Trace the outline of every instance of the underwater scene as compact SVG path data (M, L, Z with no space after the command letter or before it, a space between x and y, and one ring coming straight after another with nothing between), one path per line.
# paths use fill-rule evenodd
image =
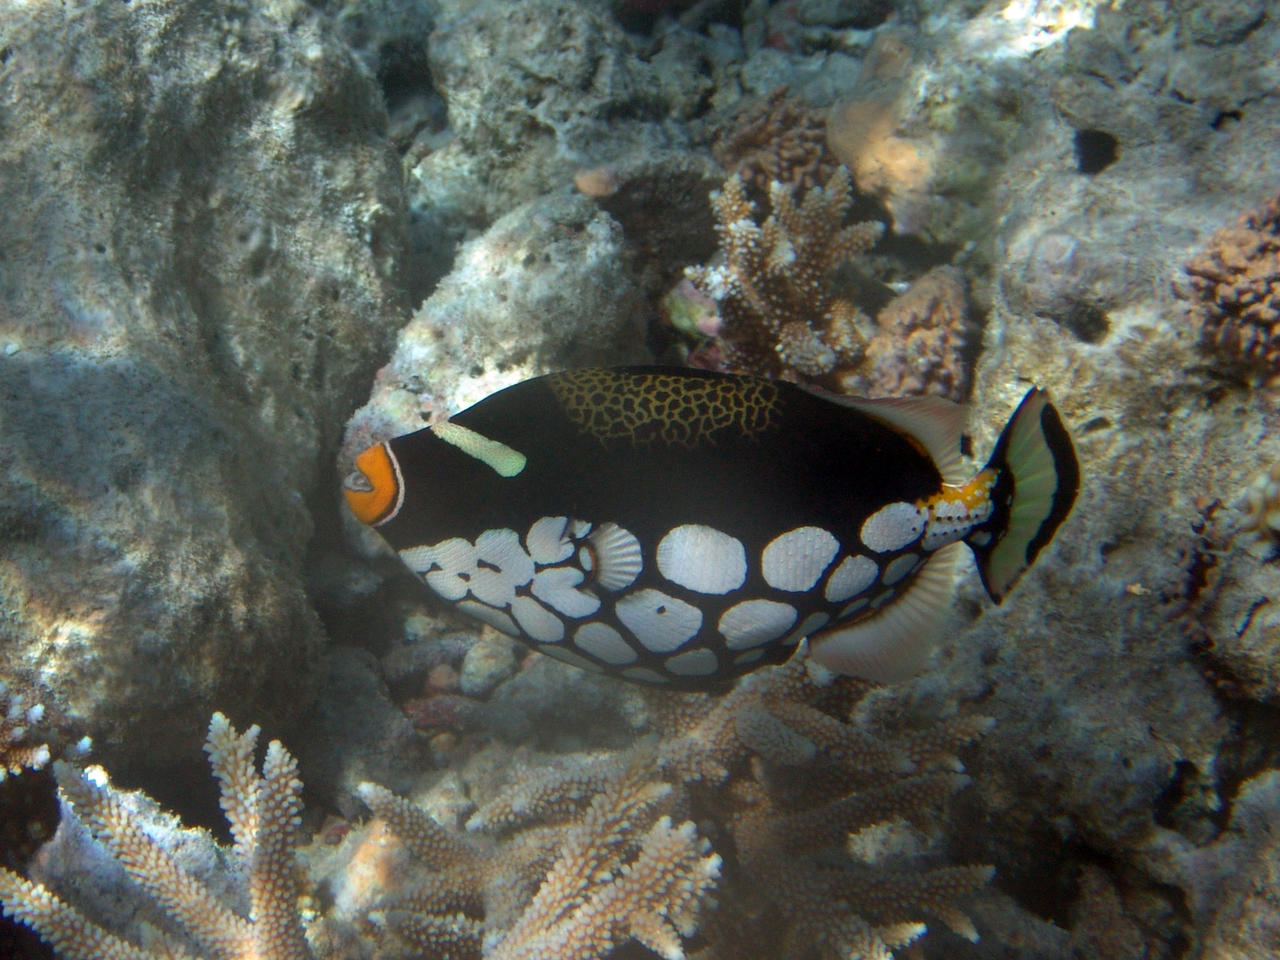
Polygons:
M1280 9L1260 0L0 0L0 960L740 960L1269 960L1280 947Z

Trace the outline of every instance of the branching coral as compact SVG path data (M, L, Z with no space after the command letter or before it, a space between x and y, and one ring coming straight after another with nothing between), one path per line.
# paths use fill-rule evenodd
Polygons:
M849 719L872 686L846 680L838 681L797 659L787 666L751 676L724 698L653 696L651 703L662 740L650 776L672 787L670 802L700 822L715 823L725 842L716 846L728 861L715 909L701 933L703 960L748 954L784 957L880 958L924 933L923 917L934 916L964 936L977 937L972 925L955 903L990 878L989 866L923 867L916 856L928 819L942 802L966 782L953 751L990 727L986 717L963 717L918 731L890 736ZM565 797L588 794L582 783L623 783L636 772L633 755L590 754L562 764L562 790L553 789L554 775L520 778L480 808L469 827L503 831L565 818ZM863 840L857 857L844 851L859 836Z
M310 957L299 920L293 854L294 836L299 822L301 785L294 759L277 740L269 744L260 776L254 767L254 752L260 728L254 726L240 736L221 713L213 715L206 748L222 790L222 806L230 824L234 842L232 854L247 879L249 910L245 918L214 897L134 818L121 794L62 761L54 765L61 793L79 818L129 875L176 922L204 956L224 960L306 960ZM0 898L6 914L28 924L50 942L63 960L179 960L193 955L172 939L155 934L158 944L139 947L96 925L46 887L0 869Z
M988 728L983 717L960 717L910 731L873 722L873 685L833 677L801 657L786 666L752 675L724 697L651 695L651 722L658 736L622 750L563 755L554 763L525 763L503 788L470 787L487 796L464 830L437 822L421 805L368 782L359 791L375 818L332 843L324 831L305 849L294 851L301 789L294 760L277 741L269 745L260 775L253 764L258 728L241 735L215 714L207 745L234 843L196 871L172 849L185 832L171 819L157 831L140 794L124 794L64 762L55 766L64 802L63 846L36 861L49 886L0 871L0 896L5 912L35 928L65 960L196 960L330 960L449 958L598 960L631 941L668 960L683 958L691 942L702 960L750 954L784 958L881 958L924 933L924 921L935 917L966 937L977 933L957 903L991 876L989 867L940 867L927 855L936 809L967 782L953 752ZM74 907L55 893L102 855L85 830L111 854L103 882L114 900L122 882L140 886L160 911L129 908L127 919L101 923L93 897ZM146 916L175 933L160 933L145 924Z
M943 266L927 273L881 310L874 324L855 304L838 294L833 270L875 245L883 226L874 222L844 224L851 201L849 174L840 166L823 187L810 189L797 204L789 188L775 180L769 188L773 212L759 224L742 180L732 176L713 198L723 263L687 268L685 282L672 291L664 302L673 325L695 339L708 338L689 358L694 365L809 382L842 392L875 396L940 395L959 402L965 398L969 382L971 326L963 277L957 269Z
M818 378L861 357L864 344L858 328L861 313L851 302L833 295L828 275L838 266L873 247L884 227L875 221L843 225L851 200L848 171L839 167L823 187L808 190L798 205L787 187L774 181L769 188L772 213L759 224L741 178L731 176L712 198L724 261L723 265L692 267L685 272L694 285L718 303L723 326L716 343L719 363L728 369L791 379Z
M1256 210L1243 214L1234 225L1217 231L1204 251L1185 267L1187 278L1177 291L1188 303L1188 316L1198 328L1205 348L1249 374L1272 380L1280 374L1280 195Z
M675 826L668 815L654 816L671 792L671 786L656 779L651 765L642 764L617 772L604 789L591 794L582 811L567 824L525 831L496 850L467 844L434 822L426 813L374 784L363 785L361 794L375 814L385 819L423 865L433 868L428 880L394 903L388 913L388 925L404 942L428 955L480 956L481 935L494 945L483 954L492 960L522 960L553 956L567 960L594 960L631 938L670 960L684 956L680 941L694 932L698 907L719 876L720 860L690 822ZM546 801L537 809L563 811L566 805L544 791L534 791ZM545 874L529 900L530 877Z

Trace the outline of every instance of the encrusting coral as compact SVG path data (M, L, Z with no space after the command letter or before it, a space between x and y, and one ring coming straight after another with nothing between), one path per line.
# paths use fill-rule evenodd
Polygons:
M1246 373L1271 381L1280 375L1280 194L1257 210L1244 213L1234 225L1219 230L1210 240L1205 250L1185 266L1186 279L1175 290L1188 304L1188 316L1199 329L1204 347Z

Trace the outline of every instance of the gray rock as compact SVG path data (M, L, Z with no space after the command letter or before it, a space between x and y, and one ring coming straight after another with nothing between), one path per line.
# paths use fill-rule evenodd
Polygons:
M215 707L249 716L286 735L312 692L321 630L305 594L301 567L312 525L308 502L321 482L329 490L331 447L354 400L351 387L369 374L406 306L393 279L403 244L404 203L398 170L383 135L385 115L371 77L330 36L326 22L304 3L230 7L180 0L165 5L80 3L16 7L5 14L0 150L7 200L0 207L0 452L0 673L35 685L53 720L73 739L91 733L100 759L119 774L188 760L194 736Z
M356 455L370 443L424 427L429 421L462 410L500 388L526 378L564 368L645 360L642 302L626 268L621 228L587 198L561 191L516 208L458 251L457 265L402 331L392 360L379 373L369 400L349 421L341 460L348 471Z

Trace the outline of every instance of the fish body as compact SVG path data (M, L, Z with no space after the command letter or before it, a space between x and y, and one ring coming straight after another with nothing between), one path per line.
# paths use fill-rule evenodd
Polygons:
M685 689L713 688L764 664L785 661L806 636L814 658L835 671L885 680L908 675L920 666L952 593L956 552L971 548L988 592L998 603L1065 518L1075 497L1079 471L1069 436L1044 392L1031 389L1006 427L987 466L967 479L960 474L960 407L939 399L870 400L820 394L793 384L745 376L673 368L628 367L574 371L536 378L500 391L440 424L372 446L360 455L345 494L356 517L375 528L434 592L460 610L560 660L641 683Z

